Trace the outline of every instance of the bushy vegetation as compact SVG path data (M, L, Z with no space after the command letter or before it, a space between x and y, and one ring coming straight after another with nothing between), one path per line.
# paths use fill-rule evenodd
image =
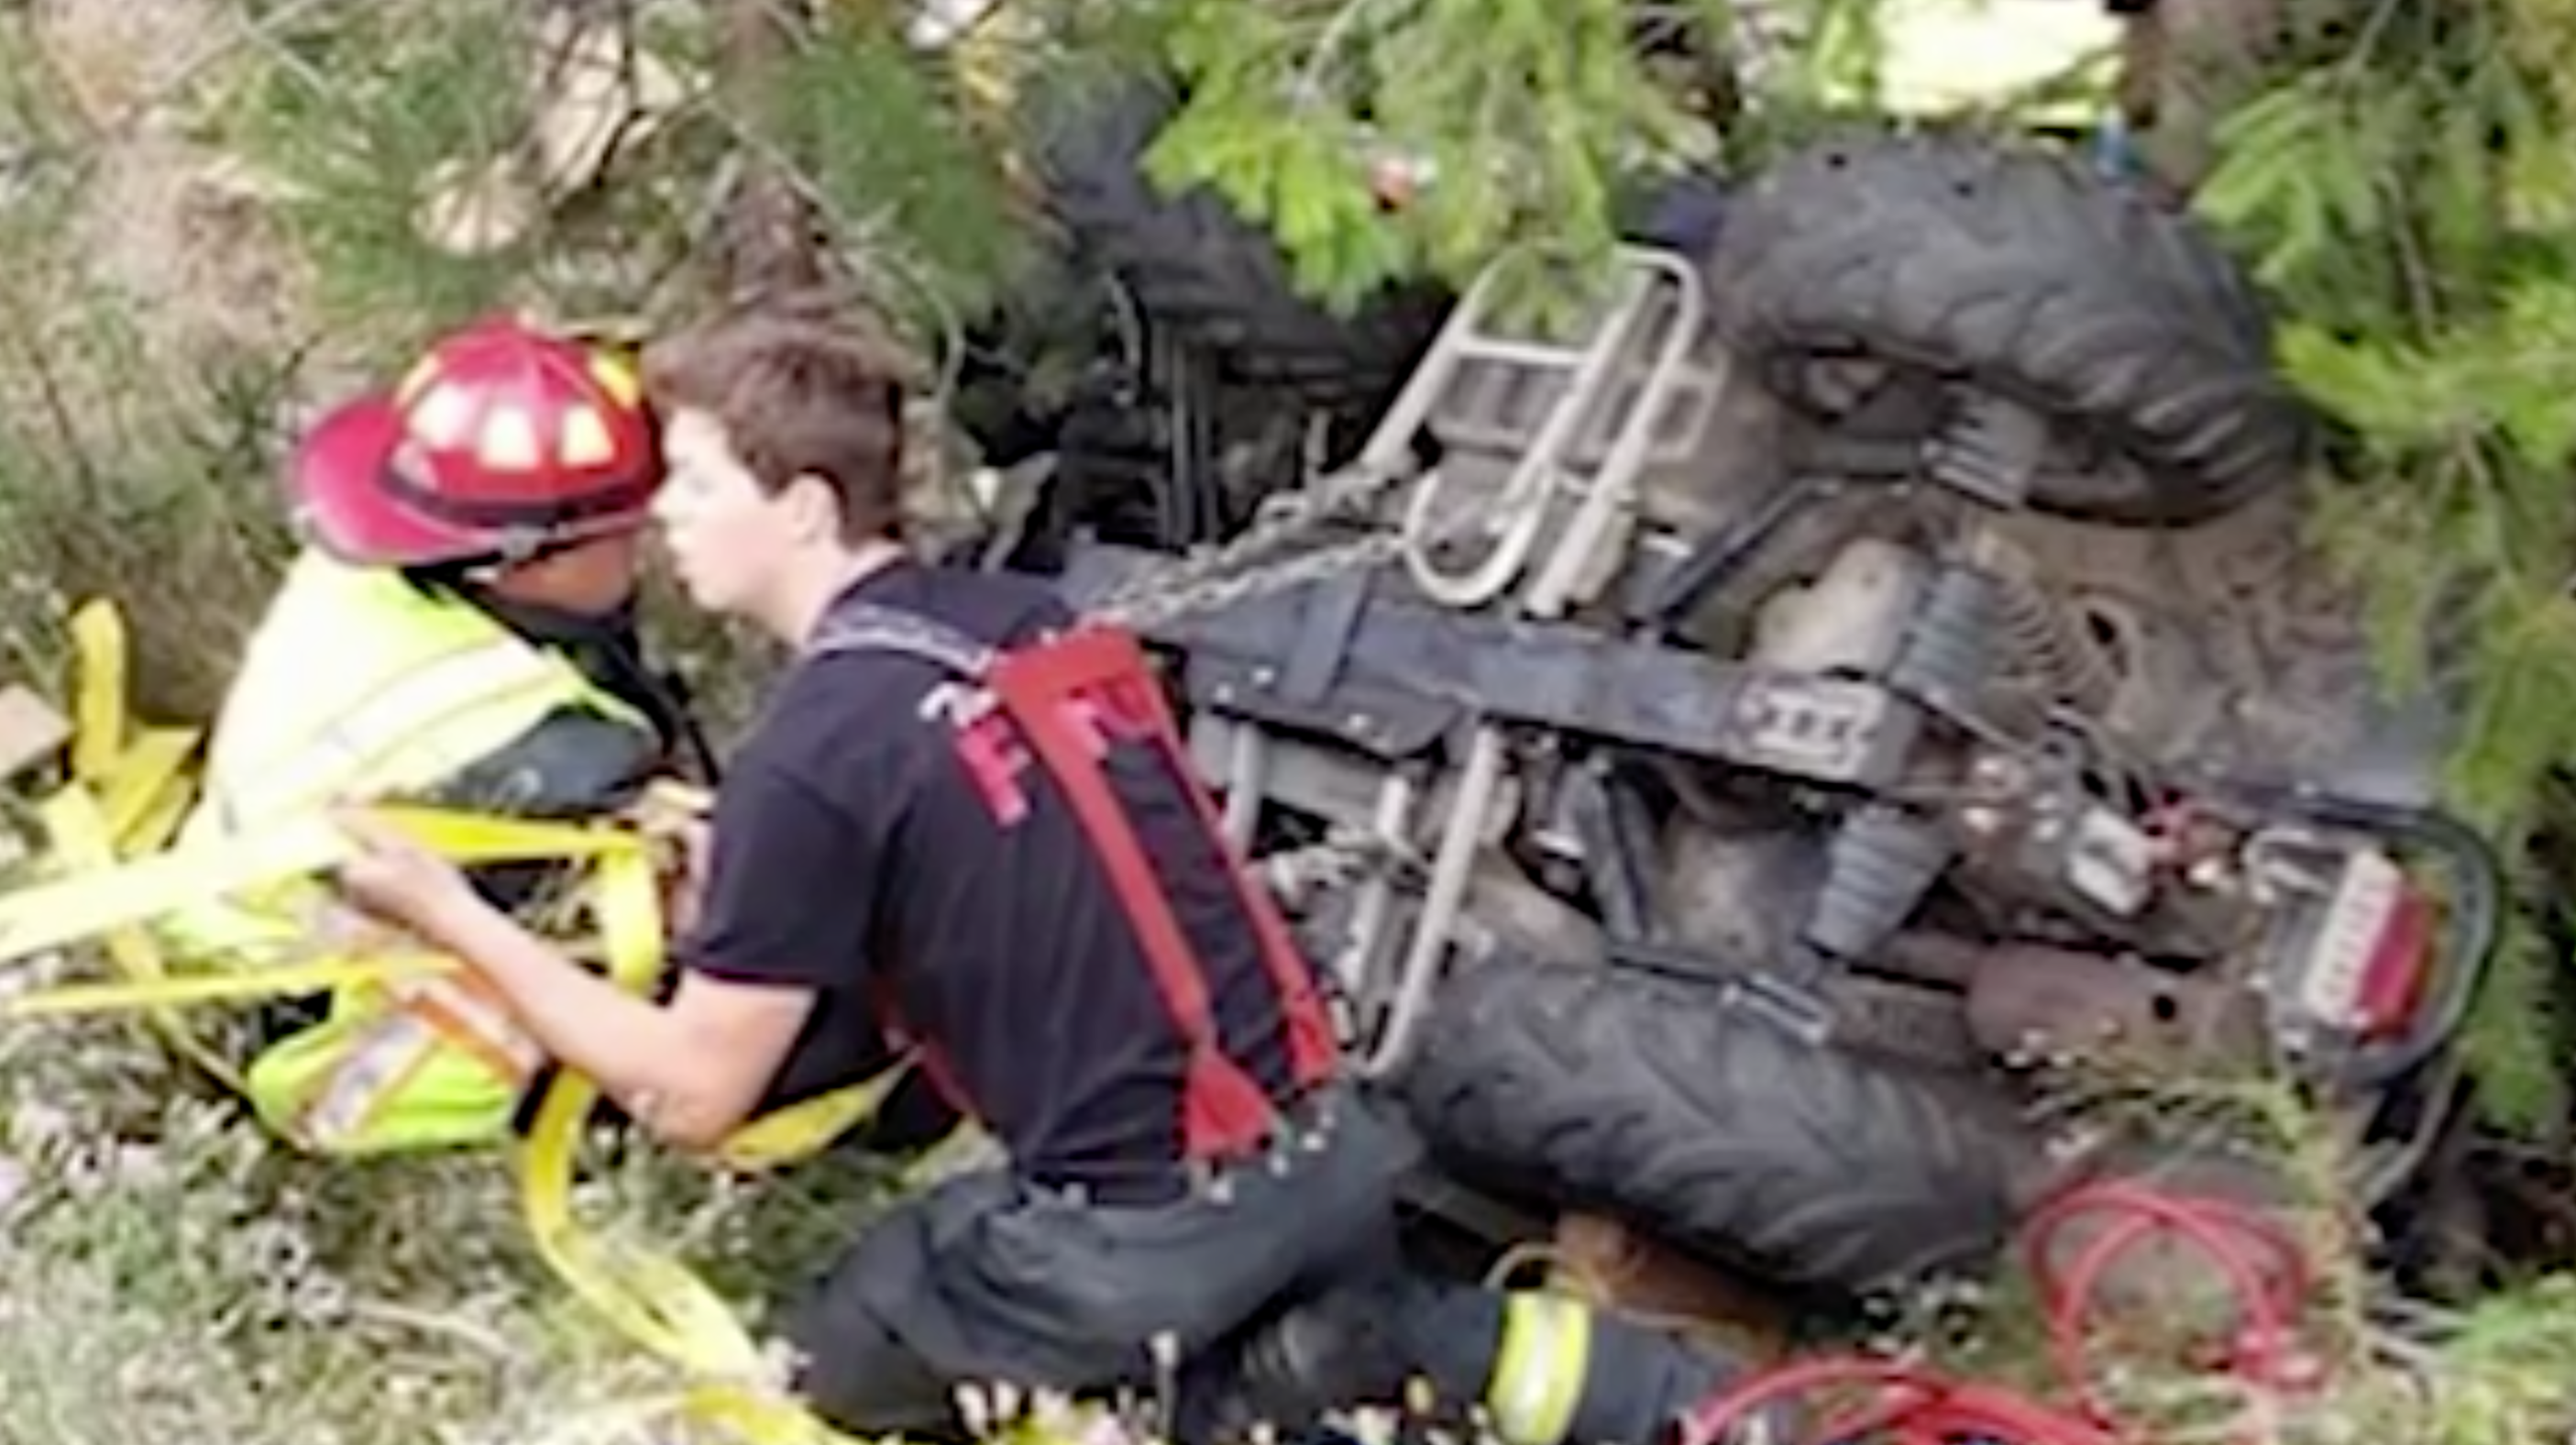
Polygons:
M2551 783L2576 748L2564 700L2576 674L2576 597L2569 594L2576 497L2568 482L2576 431L2555 379L2565 372L2576 314L2575 174L2562 145L2576 96L2567 68L2570 11L2547 0L2442 6L2298 3L2273 76L2218 128L2223 160L2199 202L2238 241L2287 318L2280 354L2285 372L2344 426L2343 444L2319 490L2319 538L2352 569L2370 578L2391 674L2447 673L2464 692L2464 737L2455 757L2453 798L2515 856L2534 831L2554 824ZM2534 923L2518 934L2478 1017L2478 1057L2497 1115L2529 1128L2565 1116L2562 940ZM2555 909L2563 881L2526 873L2524 894L2537 910Z

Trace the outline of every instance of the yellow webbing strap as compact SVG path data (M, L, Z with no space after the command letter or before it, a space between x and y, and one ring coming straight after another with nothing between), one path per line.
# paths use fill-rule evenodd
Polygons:
M146 1009L150 1022L182 1055L236 1092L243 1092L245 1082L224 1058L197 1036L169 1006L167 969L159 948L133 917L120 920L113 917L74 936L104 934L105 952L137 1005ZM86 867L108 877L118 871L107 822L92 797L75 783L45 800L40 809L56 859L72 867ZM35 948L58 946L69 937L48 939L48 930L31 927L26 931ZM46 997L41 991L12 1001L11 1010L39 1008ZM8 924L0 923L0 942L5 942ZM40 916L26 922L41 924L51 921ZM9 901L0 901L0 914L7 911Z
M388 952L277 965L250 972L150 977L134 981L59 985L0 1001L0 1019L16 1020L166 1009L205 1004L253 1002L273 997L321 993L353 985L376 984L457 972L463 966L451 955L426 951L401 953Z
M195 789L187 767L201 739L196 729L147 727L136 732L129 747L126 708L128 644L123 617L112 604L97 600L77 610L69 622L75 669L69 783L38 806L55 862L77 870L103 869L132 854L157 848L177 826ZM168 972L151 936L129 923L101 929L109 961L136 990L151 1022L183 1056L238 1091L242 1081L223 1059L196 1037L167 1005L151 1006L151 991ZM47 946L41 936L32 936L20 954Z
M73 734L70 751L71 771L77 781L94 787L106 779L125 750L127 679L127 640L122 614L106 601L94 601L76 610L69 623L75 661Z
M628 1338L685 1370L696 1381L682 1408L693 1417L730 1426L758 1445L793 1445L841 1439L765 1378L761 1350L732 1310L696 1275L671 1256L581 1229L570 1205L581 1128L598 1100L595 1084L571 1070L560 1072L540 1106L521 1156L523 1211L539 1251L559 1277ZM646 991L660 971L664 951L658 887L648 854L639 846L605 854L599 859L591 901L607 949L610 977L631 991Z
M0 897L0 964L140 923L249 888L334 869L354 855L357 845L325 816L308 815L288 824L119 862L90 850L86 859L62 858L81 871ZM374 810L426 848L464 866L509 862L559 861L598 856L621 834L599 826L539 823L442 809L384 806ZM94 807L74 787L55 794L46 806L73 820Z
M56 986L0 1001L0 1018L20 1019L122 1010L144 1011L190 1059L240 1093L238 1074L178 1020L178 1006L312 992L345 984L461 969L454 957L396 946L356 955L207 976L172 976L143 926L158 916L250 887L330 870L353 855L358 844L324 818L313 818L214 845L161 851L194 789L187 771L200 735L185 729L129 729L125 709L126 646L122 621L111 604L90 603L71 620L78 669L69 782L39 805L51 842L52 877L0 898L0 965L90 938L103 938L119 981ZM551 1269L632 1341L677 1365L693 1380L672 1409L761 1445L832 1445L846 1441L764 1376L766 1366L751 1336L722 1298L676 1258L583 1231L569 1206L580 1129L598 1097L592 1083L564 1069L543 1101L520 1157L524 1214ZM510 861L591 862L591 904L616 982L636 992L648 991L664 962L658 879L650 838L622 826L554 824L427 808L381 807L375 811L424 847L461 865ZM755 1120L715 1153L734 1168L768 1168L813 1153L874 1112L901 1075L902 1068Z
M445 953L396 947L215 975L171 976L139 924L169 909L206 901L226 892L336 865L353 847L336 829L305 824L119 865L100 847L94 808L74 789L46 801L60 860L88 871L0 896L0 963L104 933L123 982L62 985L0 1000L0 1019L144 1010L167 1022L174 1041L228 1082L229 1072L179 1027L168 1011L179 1005L244 1002L459 971L464 965ZM434 852L460 863L601 859L641 870L645 885L655 884L649 850L638 834L422 809L376 809ZM908 1061L876 1077L799 1102L749 1122L710 1156L719 1164L744 1173L771 1169L809 1157L873 1114L909 1066Z
M126 855L156 847L178 826L196 787L187 767L203 737L200 729L172 727L134 729L131 739L124 705L128 646L122 616L110 603L93 602L76 611L70 623L77 677L74 688L74 730L70 747L72 780L99 799L116 853Z
M812 1157L835 1140L874 1116L908 1071L913 1061L907 1058L867 1080L803 1100L747 1122L710 1154L713 1161L736 1173L765 1172Z

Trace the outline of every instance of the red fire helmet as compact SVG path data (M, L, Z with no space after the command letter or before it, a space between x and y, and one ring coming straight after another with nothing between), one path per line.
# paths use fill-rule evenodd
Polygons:
M292 489L299 518L318 545L345 559L367 565L408 565L484 557L523 557L547 545L628 530L641 524L663 474L657 431L636 373L615 356L506 318L493 318L440 338L395 389L348 401L324 417L303 439L293 463Z

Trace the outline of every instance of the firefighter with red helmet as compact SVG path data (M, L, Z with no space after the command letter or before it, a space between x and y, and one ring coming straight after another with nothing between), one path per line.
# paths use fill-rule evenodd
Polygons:
M486 319L439 338L396 386L339 404L300 440L288 488L303 547L252 636L210 738L201 798L181 837L194 843L265 829L355 795L548 816L597 815L628 804L688 746L709 766L676 689L644 662L635 625L641 525L663 474L657 429L634 370L610 352L507 318ZM270 1010L246 1078L253 1105L275 1131L316 1151L350 1154L487 1142L504 1137L544 1058L495 998L466 979L405 983L391 996L353 991ZM324 896L315 880L172 915L162 929L180 949L242 962L313 949ZM477 883L504 901L542 876L525 869L481 874Z
M613 605L633 591L633 542L663 473L654 425L633 370L606 351L496 317L441 338L392 391L359 397L328 413L299 446L292 479L296 510L317 544L351 563L368 566L425 566L472 561L519 567L510 586L580 610L595 610L602 588ZM580 554L594 570L587 588L523 568L542 557Z

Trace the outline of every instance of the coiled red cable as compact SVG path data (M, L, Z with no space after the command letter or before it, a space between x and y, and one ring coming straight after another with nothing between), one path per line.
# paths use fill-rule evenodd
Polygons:
M1731 1431L1767 1412L1791 1408L1813 1422L1796 1437L1812 1445L1964 1445L2116 1445L2139 1437L2116 1418L2096 1387L2089 1347L2108 1273L2128 1253L2161 1237L2180 1238L2215 1265L2233 1297L2237 1323L2224 1358L2213 1361L2253 1393L2271 1395L2314 1386L2323 1371L2297 1347L2296 1326L2310 1289L2309 1263L2295 1240L2280 1225L2232 1201L2175 1195L2112 1180L2071 1190L2037 1211L2024 1233L2025 1256L2047 1316L2053 1364L2075 1408L2059 1408L2000 1387L1960 1381L1920 1366L1860 1355L1835 1355L1795 1361L1754 1373L1696 1407L1683 1421L1682 1445L1719 1445ZM1813 1405L1829 1392L1868 1394L1870 1402L1822 1414ZM2100 1232L2077 1248L2061 1248L2069 1228L2090 1220Z

